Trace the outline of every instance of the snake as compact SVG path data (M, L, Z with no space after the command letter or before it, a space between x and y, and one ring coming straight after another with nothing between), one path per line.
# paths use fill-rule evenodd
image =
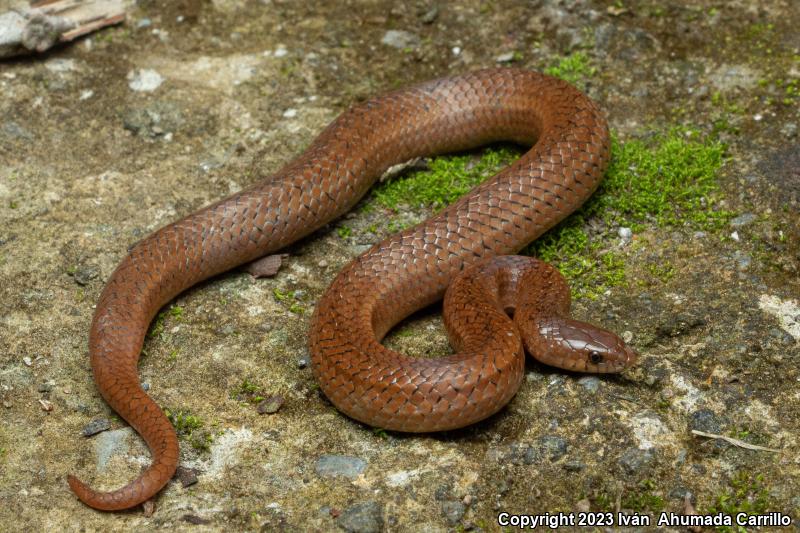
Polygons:
M516 68L490 68L438 79L399 89L352 106L326 127L301 155L253 185L164 227L134 245L109 278L96 305L89 336L89 355L95 382L103 399L143 438L152 455L152 462L136 479L119 489L100 493L69 474L68 485L81 501L95 509L109 511L131 508L155 496L174 475L179 459L178 438L167 416L140 384L136 367L148 328L159 309L186 289L206 279L279 250L349 212L389 167L417 158L472 149L501 140L531 147L518 159L427 220L384 239L345 266L315 305L309 336L310 365L321 390L340 411L361 422L384 429L408 432L434 432L464 427L495 414L512 399L524 379L525 351L545 364L583 372L618 372L634 364L638 354L613 333L569 317L570 289L556 269L534 258L513 255L583 204L599 186L611 156L607 122L598 106L570 83L537 72ZM414 358L384 347L381 340L401 319L444 298L443 319L454 354L439 358Z

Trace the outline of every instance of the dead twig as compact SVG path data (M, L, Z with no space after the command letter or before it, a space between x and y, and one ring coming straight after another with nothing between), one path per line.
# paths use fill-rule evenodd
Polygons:
M717 434L709 433L697 430L691 430L692 434L699 436L720 440L723 440L735 446L756 451L764 451L776 453L781 453L781 450L759 446L745 442L741 440Z
M66 42L106 26L118 24L124 21L127 0L41 0L31 3L29 8L22 4L6 12L0 14L0 58L45 51L60 42Z

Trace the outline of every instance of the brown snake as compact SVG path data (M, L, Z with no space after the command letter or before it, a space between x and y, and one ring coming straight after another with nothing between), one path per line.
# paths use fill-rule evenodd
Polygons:
M175 431L161 409L140 387L136 365L150 321L165 303L200 281L284 247L348 211L387 168L415 157L464 150L502 139L534 146L521 158L429 220L378 243L343 269L316 306L309 337L313 372L326 396L343 412L374 427L413 432L445 430L466 426L495 413L513 397L524 375L523 347L540 361L568 369L595 372L616 372L633 363L637 356L614 334L568 318L569 292L563 279L552 267L526 257L483 259L516 252L572 212L592 194L602 177L610 155L607 124L596 105L566 82L519 69L489 69L420 84L355 105L329 125L305 152L269 178L163 228L137 244L112 275L99 298L88 344L95 380L104 399L142 436L153 454L153 464L133 482L111 493L96 492L70 475L68 484L84 503L101 510L130 508L154 496L173 476L180 456ZM438 360L405 357L379 344L393 325L415 311L440 299L453 280L445 299L444 319L456 354Z

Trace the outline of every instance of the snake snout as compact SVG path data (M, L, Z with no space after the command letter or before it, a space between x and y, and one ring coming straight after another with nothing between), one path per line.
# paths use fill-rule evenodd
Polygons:
M638 358L637 353L625 344L623 340L614 333L590 324L562 317L550 317L538 321L535 328L525 328L529 333L523 332L523 338L527 349L531 356L546 364L568 370L592 373L617 373L635 364Z

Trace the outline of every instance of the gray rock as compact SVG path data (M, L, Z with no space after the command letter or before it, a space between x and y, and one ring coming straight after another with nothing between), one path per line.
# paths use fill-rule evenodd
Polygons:
M0 133L12 139L34 140L34 135L14 121L8 121L3 123L0 129Z
M420 43L420 38L416 34L402 30L389 30L384 35L380 43L399 49L412 48L417 47Z
M127 455L130 451L130 438L132 434L132 429L128 428L121 429L102 433L94 439L96 462L96 466L99 471L105 470L111 458L115 455Z
M626 227L621 227L618 229L618 233L619 237L625 240L630 240L632 237L632 231L630 228Z
M122 119L124 128L138 135L155 138L177 131L184 125L185 121L182 113L177 105L171 102L156 101L144 107L130 108L124 112Z
M738 250L733 253L733 258L736 263L737 269L741 271L747 270L751 266L752 261L751 257L747 254Z
M88 265L83 265L78 267L75 271L71 273L75 282L80 286L84 286L88 285L91 281L97 278L99 274L99 270L96 266Z
M438 6L434 5L419 18L425 24L431 24L437 19L439 14L439 10Z
M689 418L689 428L692 430L696 430L711 433L720 434L726 424L725 420L714 412L708 409L701 409L693 412Z
M109 420L105 418L99 418L92 421L81 429L81 434L85 437L89 437L102 432L110 429L111 425Z
M568 52L583 45L584 43L584 34L581 29L570 27L559 27L556 32L556 41L560 49Z
M366 468L367 462L360 458L351 456L337 455L323 455L316 460L315 470L319 476L332 478L339 477L354 479L360 475Z
M736 217L730 221L731 227L738 228L748 225L758 218L755 214L747 212L749 213L744 213Z
M603 55L607 54L613 39L617 33L616 27L610 23L601 23L596 26L594 33L595 45L595 49L598 53Z
M511 52L507 52L500 55L495 58L495 61L499 63L508 63L513 61L515 57L515 53L513 51Z
M454 526L460 522L466 511L466 507L462 502L450 500L442 503L441 508L446 520L449 525Z
M257 407L257 412L260 414L275 414L281 408L285 401L283 396L277 395L266 399L260 402Z
M791 346L796 342L794 337L788 332L782 329L778 328L771 328L769 331L769 335L780 343L786 346Z
M178 466L176 472L175 477L180 481L183 488L186 488L197 483L198 481L197 470Z
M342 529L350 533L378 533L382 531L384 527L382 506L377 501L366 501L354 505L346 509L342 513L336 520L337 525Z
M582 462L577 460L572 460L564 463L563 466L564 470L571 472L579 472L585 469L586 465Z
M623 452L618 461L624 472L629 475L635 475L650 465L654 458L653 453L649 450L643 450L636 448L629 448L624 452Z
M781 129L781 134L787 138L791 139L797 136L798 128L798 123L790 122L784 125Z
M540 458L539 451L531 444L515 442L510 445L504 458L509 462L515 465L530 465L536 463Z
M566 454L568 447L566 442L563 438L556 436L547 435L540 437L538 441L542 454L547 456L551 462L555 462Z
M724 64L709 75L711 83L719 90L725 92L730 91L736 88L749 89L755 87L761 76L758 72L746 65L734 65Z
M159 88L164 79L159 73L151 69L138 69L128 73L127 78L129 82L128 84L131 90L138 92L152 92Z
M584 376L578 380L578 384L584 388L591 393L596 393L600 386L601 380L595 376Z

